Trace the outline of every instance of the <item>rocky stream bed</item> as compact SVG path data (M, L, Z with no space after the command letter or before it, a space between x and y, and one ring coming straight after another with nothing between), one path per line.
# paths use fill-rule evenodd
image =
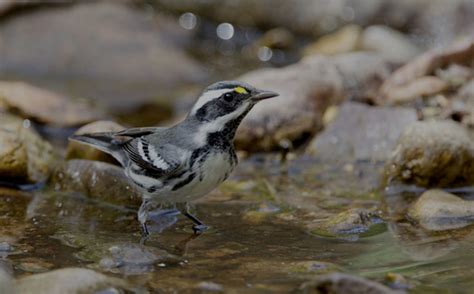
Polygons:
M1 2L0 13L0 293L390 293L471 293L474 286L474 93L474 4L470 1L389 1L331 1L313 0L283 1L151 1ZM72 134L100 131L116 131L135 126L170 125L182 119L204 86L223 79L236 79L280 93L280 97L256 106L240 126L235 140L240 163L233 175L215 191L193 204L195 213L212 228L201 235L193 234L190 221L177 213L162 217L151 214L151 237L143 243L135 214L142 201L114 159L99 151L66 140Z

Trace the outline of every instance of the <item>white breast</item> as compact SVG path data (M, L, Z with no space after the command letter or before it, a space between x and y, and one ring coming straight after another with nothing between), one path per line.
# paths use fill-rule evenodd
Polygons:
M198 173L194 179L189 184L174 192L170 195L174 202L182 202L195 200L204 196L216 188L219 184L223 182L233 169L230 159L230 155L226 152L224 153L220 152L218 153L213 153L208 155L202 165L201 169L196 171ZM200 171L203 174L199 174Z

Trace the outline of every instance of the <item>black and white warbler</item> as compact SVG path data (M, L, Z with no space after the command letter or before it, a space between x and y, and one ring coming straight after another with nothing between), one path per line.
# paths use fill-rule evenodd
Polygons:
M182 213L195 223L194 232L204 231L207 227L202 222L188 212L186 203L206 195L226 179L237 164L237 157L234 150L233 141L235 133L241 121L257 102L261 100L278 96L275 92L260 90L242 82L234 81L222 81L211 85L205 89L194 105L191 111L183 121L169 128L157 127L135 128L113 133L96 133L74 136L70 139L91 145L96 148L112 155L124 168L127 176L139 189L143 194L143 201L138 213L138 218L144 234L149 235L146 223L148 212L158 203L175 203L180 205Z

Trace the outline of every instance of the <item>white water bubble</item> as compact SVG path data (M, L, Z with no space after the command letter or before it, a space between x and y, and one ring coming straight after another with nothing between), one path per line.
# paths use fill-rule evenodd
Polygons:
M31 127L31 121L28 119L24 119L22 123L23 128L27 128L26 129Z
M187 30L191 30L195 28L197 26L197 22L198 20L196 15L190 12L186 12L180 16L178 21L181 27L182 27Z
M218 37L224 40L228 40L232 38L234 34L234 28L232 24L228 23L222 23L217 26L216 31Z
M265 62L269 61L272 57L273 53L272 49L266 46L263 46L258 49L257 55L260 60L264 62Z

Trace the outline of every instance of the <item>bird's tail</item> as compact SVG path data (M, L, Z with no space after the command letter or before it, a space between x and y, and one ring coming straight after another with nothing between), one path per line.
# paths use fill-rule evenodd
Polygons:
M93 147L111 155L115 158L122 164L124 164L124 158L122 153L122 149L120 145L115 138L115 133L111 132L104 132L100 133L94 133L79 135L74 135L68 138L70 140L75 141L89 145Z

